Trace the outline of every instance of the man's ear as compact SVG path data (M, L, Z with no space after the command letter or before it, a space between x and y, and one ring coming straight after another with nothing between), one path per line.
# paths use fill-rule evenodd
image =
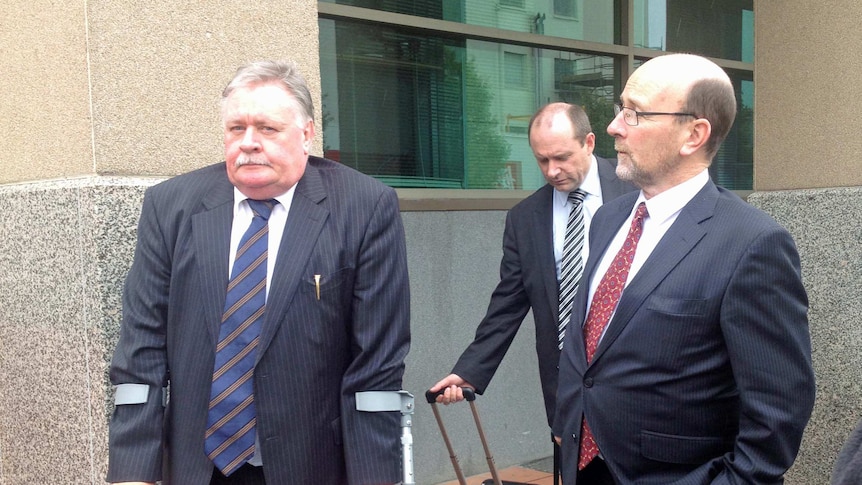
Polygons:
M684 139L683 144L680 149L680 154L685 156L690 155L696 152L700 149L705 146L711 135L711 124L706 118L698 118L688 128L688 136Z
M313 120L309 120L303 129L303 148L307 155L310 151L312 141L315 135L315 126Z
M588 155L592 154L595 147L595 135L593 132L589 132L585 137L583 145L588 150Z

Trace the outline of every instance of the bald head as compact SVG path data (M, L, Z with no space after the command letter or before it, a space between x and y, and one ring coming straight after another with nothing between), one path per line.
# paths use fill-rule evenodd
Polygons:
M633 73L628 82L645 86L649 85L659 98L671 99L676 98L681 101L679 112L694 113L697 117L707 119L711 126L711 135L705 146L707 157L712 160L731 128L736 115L736 100L731 80L722 68L706 58L689 54L671 54L654 58L646 62Z
M531 139L532 130L548 130L555 124L563 123L567 122L571 125L575 140L583 143L588 134L592 132L592 130L588 116L580 106L562 102L550 103L542 107L532 116L528 126L528 140Z
M717 65L704 57L690 54L670 54L656 57L647 61L634 72L633 78L638 75L647 76L657 83L663 83L669 86L687 86L699 80L710 79L725 81L730 87L730 80L726 73Z

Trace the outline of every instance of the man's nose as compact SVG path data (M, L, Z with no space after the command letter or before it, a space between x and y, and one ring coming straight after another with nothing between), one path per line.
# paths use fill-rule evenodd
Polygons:
M609 124L606 131L609 135L613 137L620 136L624 135L624 131L627 127L627 126L623 119L623 113L621 112L614 117Z
M245 130L241 143L241 149L245 151L257 151L260 149L260 145L257 139L257 135L256 130L252 127L250 127Z

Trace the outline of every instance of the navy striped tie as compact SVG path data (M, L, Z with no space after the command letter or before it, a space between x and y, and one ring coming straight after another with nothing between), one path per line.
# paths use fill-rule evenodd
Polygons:
M266 296L268 234L268 222L275 200L260 201L248 199L248 203L254 214L252 222L240 241L227 290L225 306L216 353L205 439L205 451L210 460L227 476L244 464L255 454L256 418L253 391L253 370L265 308Z
M583 201L586 195L582 189L577 189L568 194L568 200L572 205L568 220L564 239L563 254L561 262L560 276L558 346L562 349L565 332L571 316L573 297L579 285L583 270L582 251L584 239Z

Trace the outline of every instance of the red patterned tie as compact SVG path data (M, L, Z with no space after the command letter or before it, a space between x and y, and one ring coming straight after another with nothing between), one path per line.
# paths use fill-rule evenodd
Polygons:
M597 348L599 340L617 305L625 285L638 242L642 233L644 218L648 215L645 204L641 202L637 208L626 239L599 284L594 294L584 328L584 333L587 363L591 362ZM599 453L594 436L587 423L585 418L582 423L578 469L582 471Z

